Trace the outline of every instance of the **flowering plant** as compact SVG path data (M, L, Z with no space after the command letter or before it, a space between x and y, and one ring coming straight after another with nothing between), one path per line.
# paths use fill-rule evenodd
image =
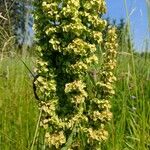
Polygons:
M39 56L37 63L36 73L39 75L35 82L36 87L38 88L41 96L40 107L43 111L40 125L45 129L45 144L51 149L59 149L67 147L67 149L89 149L90 147L94 150L99 146L102 141L108 139L108 134L105 128L105 124L111 119L112 115L110 111L110 106L109 99L114 93L112 83L116 80L112 72L115 66L116 48L117 47L115 29L110 27L108 28L107 35L103 35L103 31L106 29L107 23L106 21L98 17L106 12L105 0L89 0L91 1L83 0L38 0L35 4L35 11L34 16L35 20L34 29L35 30L37 39ZM96 52L99 46L103 47L104 51L104 63L100 71L100 78L96 81L95 90L92 95L92 96L88 94L88 86L86 83L86 77L91 67L95 64L99 64L99 59L96 54ZM73 137L72 143L68 144L71 134ZM83 137L81 141L81 136Z

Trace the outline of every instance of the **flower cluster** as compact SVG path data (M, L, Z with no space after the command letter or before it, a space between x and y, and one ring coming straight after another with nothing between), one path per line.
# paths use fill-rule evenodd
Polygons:
M114 58L116 54L115 51L115 45L116 39L115 34L115 30L110 27L106 40L103 35L103 30L107 27L107 22L99 17L99 14L102 14L106 12L105 1L93 0L89 1L85 0L40 0L35 3L35 14L34 12L35 23L34 28L36 33L37 41L39 47L38 50L40 58L38 58L36 72L39 75L35 82L36 87L38 88L41 100L39 105L43 112L40 124L45 130L45 144L51 149L60 149L64 147L73 131L75 136L68 149L80 149L81 143L87 142L88 143L86 149L88 149L90 145L93 149L103 141L107 139L108 134L105 129L105 125L111 118L109 99L108 98L111 92L113 94L112 83L115 79L112 72L115 66L115 62ZM101 87L105 96L98 97L98 96L93 97L89 96L87 91L86 76L88 71L93 64L100 63L96 54L97 49L104 41L105 43L104 48L107 52L105 56L105 61L101 77L101 82L97 82L97 88ZM81 134L85 137L85 141L81 142L80 135Z
M64 135L63 131L59 131L61 132L57 132L50 135L49 133L46 133L45 138L47 143L49 143L49 147L52 148L52 145L56 145L54 146L58 149L60 145L64 144L66 141L66 139Z
M117 42L117 38L116 31L115 27L108 27L107 36L105 40L104 46L105 52L103 55L104 59L103 65L102 67L101 78L101 82L98 82L97 85L101 87L101 98L106 100L110 99L111 96L115 94L114 87L113 89L113 84L116 80L116 78L113 73L113 71L116 66L116 54L117 54L116 50L118 46Z

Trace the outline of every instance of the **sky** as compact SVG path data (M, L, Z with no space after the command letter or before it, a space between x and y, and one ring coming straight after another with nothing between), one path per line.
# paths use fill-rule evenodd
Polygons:
M128 10L129 17L130 19L131 31L135 47L135 49L139 51L143 50L146 39L148 39L149 35L148 28L148 20L147 13L146 0L106 0L107 6L107 12L106 17L109 17L113 19L117 19L116 20L118 23L120 19L123 18L126 20L127 20L127 15L125 5L125 1L126 1Z

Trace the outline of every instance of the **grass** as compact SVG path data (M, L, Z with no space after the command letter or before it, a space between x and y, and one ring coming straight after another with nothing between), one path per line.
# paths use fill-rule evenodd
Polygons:
M5 150L24 150L29 149L30 146L33 138L35 128L38 115L38 111L36 101L33 94L32 87L32 80L30 75L24 66L22 62L18 59L12 59L8 58L0 62L0 149ZM32 66L31 59L26 59L26 63L31 67Z
M101 150L149 150L150 148L150 84L150 58L141 57L140 55L136 55L120 53L118 57L118 66L116 70L116 75L118 79L116 83L116 94L112 100L112 106L113 118L111 122L108 127L110 135L109 140L101 146ZM19 58L5 58L0 63L0 149L5 150L29 150L31 146L33 140L38 118L39 112L37 106L38 106L33 94L32 87L32 77ZM25 58L25 62L31 70L33 67L32 58ZM32 148L36 150L41 150L42 149L37 147L38 144L36 140L35 146ZM134 59L134 66L133 64L132 56Z
M116 84L116 95L112 100L112 109L114 117L109 127L110 129L110 134L111 132L110 138L105 146L105 149L110 150L120 150L124 149L129 150L149 150L150 148L150 125L149 127L150 121L150 74L149 69L148 69L150 64L149 60L145 60L145 59L138 56L134 56L134 62L135 67L133 70L133 67L131 57L133 56L119 56L118 65L119 65L116 71L117 76L118 80Z

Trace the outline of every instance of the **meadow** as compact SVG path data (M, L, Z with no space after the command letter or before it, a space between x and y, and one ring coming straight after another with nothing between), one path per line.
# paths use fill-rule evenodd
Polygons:
M116 87L116 93L111 102L112 106L113 118L108 127L109 132L110 136L107 142L102 144L100 150L149 150L150 148L150 83L150 58L145 56L141 56L137 54L120 52L118 55L117 69L116 67L115 73L117 78ZM31 71L34 66L34 57L29 57L23 58L17 57L11 58L7 57L0 61L0 67L0 150L25 150L30 149L33 141L36 128L38 120L39 113L37 100L34 97L32 85L33 80L32 76L21 60L23 60ZM36 144L31 148L36 150L40 144L39 139L36 139L34 144Z
M35 98L33 90L33 77L30 71L32 72L35 66L35 62L36 58L35 55L27 52L25 56L18 53L12 42L13 36L9 38L6 35L7 41L3 36L2 31L5 35L2 28L0 28L0 75L0 150L46 150L43 145L43 137L42 135L43 131L39 127L40 111L38 107L38 100ZM150 150L150 54L145 52L141 55L139 52L135 52L132 46L129 52L127 49L127 45L123 45L123 43L118 43L122 46L117 55L117 66L115 70L115 75L117 79L115 86L115 94L111 100L113 117L107 128L109 132L109 139L105 142L102 143L98 150ZM8 55L9 50L12 52ZM29 50L32 51L32 48Z

